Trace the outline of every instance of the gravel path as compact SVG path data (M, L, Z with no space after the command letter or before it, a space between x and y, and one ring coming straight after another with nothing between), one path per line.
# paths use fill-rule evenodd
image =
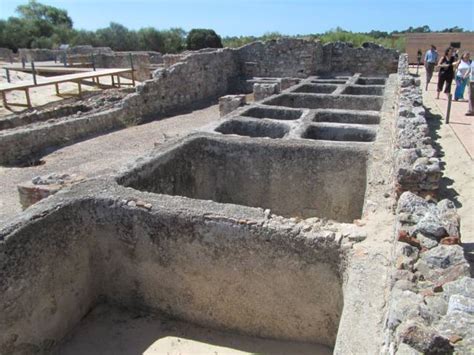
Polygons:
M141 156L152 149L156 143L163 143L168 138L186 135L191 131L219 118L218 104L207 108L153 122L146 124L125 129L80 142L60 149L42 158L45 164L37 166L18 168L12 168L0 167L0 227L21 212L21 208L16 187L18 183L26 182L36 176L40 176L55 172L59 173L78 174L88 177L96 177L115 172L128 162Z

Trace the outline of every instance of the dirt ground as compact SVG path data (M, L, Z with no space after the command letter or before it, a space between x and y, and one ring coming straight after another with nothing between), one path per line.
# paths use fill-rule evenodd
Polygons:
M115 355L144 354L148 355L163 354L169 355L202 354L224 355L257 354L276 354L327 355L332 354L331 349L320 345L263 339L203 328L198 326L161 317L152 316L126 310L115 308L105 305L100 305L93 310L81 323L71 335L59 347L58 352L62 355L75 355L86 354Z
M76 174L88 177L96 177L116 172L128 162L135 160L166 140L176 137L185 135L194 130L219 118L218 105L214 105L207 108L188 113L117 131L86 140L57 150L42 158L45 164L31 167L0 167L0 227L21 211L17 189L19 183L29 181L34 177L46 175L53 172L60 173Z

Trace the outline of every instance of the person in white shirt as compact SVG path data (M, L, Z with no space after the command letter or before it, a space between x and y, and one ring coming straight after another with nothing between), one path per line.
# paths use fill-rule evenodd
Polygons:
M465 51L461 57L461 58L456 64L457 68L455 78L456 83L456 87L454 96L454 100L457 101L463 99L465 88L469 81L470 73L470 64L471 66L470 53Z

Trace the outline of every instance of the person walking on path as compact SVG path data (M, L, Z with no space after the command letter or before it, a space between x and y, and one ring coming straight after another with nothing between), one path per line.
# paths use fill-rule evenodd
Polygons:
M454 76L454 67L455 59L453 55L453 51L451 47L445 50L443 57L438 62L439 71L438 75L437 96L436 98L439 99L440 92L443 90L443 86L445 85L444 93L448 96L451 92L451 87Z
M456 75L455 79L456 83L456 87L454 97L454 101L462 100L464 95L465 88L469 80L471 60L470 59L470 52L464 52L460 60L456 63L457 65Z
M438 53L436 47L433 45L431 45L431 48L426 52L425 57L424 63L426 71L426 90L428 90L428 85L431 80L433 75L434 69L438 60Z

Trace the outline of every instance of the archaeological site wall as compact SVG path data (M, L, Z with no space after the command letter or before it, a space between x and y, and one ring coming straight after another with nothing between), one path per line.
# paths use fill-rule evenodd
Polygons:
M63 144L70 144L79 139L84 139L87 135L82 133L77 135L67 127L73 125L78 132L88 131L92 136L94 132L85 127L89 121L99 117L110 122L110 129L122 128L126 124L135 124L148 121L205 104L221 96L231 93L246 92L251 88L254 76L289 77L301 78L319 72L324 75L331 71L336 72L356 73L360 69L373 75L383 76L396 71L396 66L392 66L398 55L397 51L374 47L354 49L347 44L339 44L321 46L320 42L292 39L283 39L262 43L257 42L237 49L204 50L163 57L165 66L155 71L151 80L147 80L137 87L136 91L116 104L113 112L105 109L103 113L92 116L81 114L81 121L73 123L74 117L68 116L67 120L60 119L56 122L52 122L51 128L60 133L63 126L63 134L69 138L60 142L56 139L47 140L57 134L48 135L48 126L41 127L43 139L36 142L29 138L35 136L36 122L11 131L5 130L0 132L0 164L14 164L27 161ZM118 57L104 54L97 57L104 58L103 66L111 60L113 65L119 65L114 60L126 61L129 65L127 56ZM327 63L338 58L344 65L331 66ZM22 149L13 148L12 141L19 142L14 146L25 145ZM331 56L325 56L327 48L331 48ZM359 65L357 61L364 61L364 65Z

